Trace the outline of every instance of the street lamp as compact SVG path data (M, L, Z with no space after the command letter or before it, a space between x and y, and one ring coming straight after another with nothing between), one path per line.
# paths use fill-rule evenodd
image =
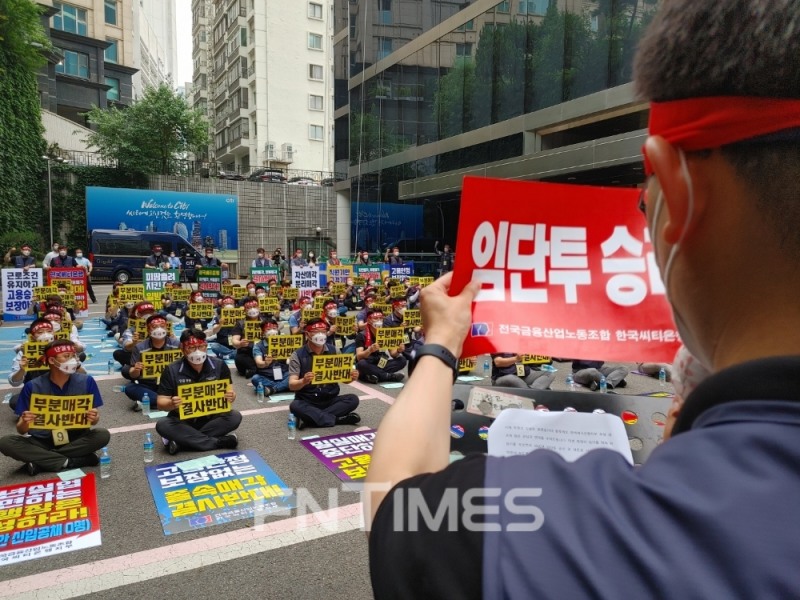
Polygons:
M51 181L51 161L55 161L61 163L65 160L61 158L52 158L44 154L41 158L47 162L48 196L49 222L50 244L50 248L52 248L54 239L53 216L52 188Z

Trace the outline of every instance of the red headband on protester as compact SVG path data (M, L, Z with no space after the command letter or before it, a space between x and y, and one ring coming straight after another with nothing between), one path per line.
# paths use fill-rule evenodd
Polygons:
M305 329L307 332L320 330L323 331L327 331L328 328L325 322L321 321L316 322L306 326Z
M207 344L206 340L191 336L181 343L181 347L185 347L202 346Z
M159 314L158 318L154 318L150 320L147 324L147 328L155 325L156 324L166 324L167 322L166 318L162 317Z
M734 96L694 98L662 102L651 102L648 129L649 136L660 136L673 145L685 151L695 151L714 148L789 129L800 127L800 99ZM653 175L653 169L645 153L644 158L646 176Z
M51 347L46 350L45 354L46 358L54 357L60 353L71 352L75 353L75 346L70 343L66 344L59 344Z
M46 322L39 322L32 326L30 330L32 334L44 329L52 330L52 324L48 321Z

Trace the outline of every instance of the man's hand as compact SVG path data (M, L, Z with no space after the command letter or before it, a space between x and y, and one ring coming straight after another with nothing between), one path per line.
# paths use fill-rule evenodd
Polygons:
M380 347L377 343L373 343L368 349L368 351L370 355L376 352L380 352Z
M440 278L423 290L421 294L421 312L424 329L426 333L426 343L439 344L444 346L456 356L460 356L464 340L471 324L472 318L471 309L473 300L480 290L480 283L475 281L470 282L458 296L450 296L449 292L453 276L451 272Z
M96 408L91 408L87 413L88 419L91 425L95 425L99 422L100 416L99 412Z
M351 382L353 382L357 380L359 376L359 372L357 370L353 369L351 372Z
M23 372L25 371L28 365L28 358L24 356L19 360L19 370Z
M231 385L230 385L224 395L224 397L229 403L233 403L236 399L236 393Z
M143 371L143 364L140 360L138 363L137 361L133 367L133 370L135 370L141 374Z
M32 424L36 417L35 413L34 413L30 411L24 411L21 416L21 421L29 425Z
M304 385L309 385L313 382L314 378L314 373L310 371L304 375L304 376L302 380Z
M173 396L171 399L171 404L173 409L175 409L179 407L179 406L182 402L182 398L178 396Z

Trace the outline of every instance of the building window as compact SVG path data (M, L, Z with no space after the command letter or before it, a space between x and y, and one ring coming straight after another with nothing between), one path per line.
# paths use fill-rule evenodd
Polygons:
M323 50L322 44L323 36L319 34L309 33L308 36L308 45L309 49L319 50Z
M377 59L380 60L389 56L392 52L392 38L378 38L378 50Z
M546 15L550 2L549 0L520 0L519 5L519 14L535 15L542 16Z
M323 126L317 125L309 125L309 139L321 141L324 139L324 130Z
M323 96L315 95L309 95L309 110L322 111L323 109Z
M248 38L247 29L243 27L241 28L240 29L240 43L242 47L246 47L248 43Z
M106 41L111 44L104 52L104 61L112 63L118 63L118 41L111 38L106 38Z
M468 58L472 56L472 51L473 43L456 43L456 56Z
M106 92L108 101L114 101L118 102L120 98L120 83L119 79L107 77L105 77L105 84L111 88Z
M53 2L53 5L59 12L53 16L53 28L59 30L85 36L87 35L87 11L67 4L63 4L59 2Z
M357 29L357 15L352 15L351 13L349 20L349 33L350 39L356 39Z
M106 24L117 25L117 0L105 0L105 20Z
M505 13L509 13L510 11L510 0L504 0L499 4L497 6L497 12Z
M309 64L309 79L321 81L323 80L323 69L322 65Z
M86 79L89 79L89 58L88 54L81 53L67 50L63 50L63 60L56 65L56 72Z
M391 0L378 0L379 24L392 24Z
M309 18L322 20L323 16L323 9L322 5L313 2L309 2L308 15Z

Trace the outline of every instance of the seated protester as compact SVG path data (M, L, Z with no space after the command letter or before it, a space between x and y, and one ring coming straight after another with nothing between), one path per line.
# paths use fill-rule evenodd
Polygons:
M118 340L118 342L121 348L115 351L112 356L123 367L130 364L133 347L141 340L139 335L132 326L128 326L124 331ZM135 319L146 319L155 313L155 308L153 304L146 301L135 304L131 312L131 317Z
M405 349L405 344L395 348L382 349L375 341L377 330L383 327L384 317L383 313L377 310L370 309L367 314L367 327L356 335L355 343L356 347L356 369L358 370L360 379L374 384L387 381L398 382L403 380L404 376L400 371L406 366L407 360L402 354Z
M290 316L288 321L291 334L295 335L301 333L304 328L305 324L303 317L303 310L313 309L313 302L310 296L301 296L298 300L295 310Z
M155 244L152 248L152 254L148 256L145 262L145 267L166 270L171 268L169 257L163 253L162 245Z
M406 297L407 307L410 309L419 309L419 300L421 291L421 287L418 285L412 285L410 278L405 278L404 285L406 289Z
M289 299L285 299L285 295L282 291L286 289L291 288L291 281L284 281L281 285L281 291L280 298L281 300L280 305L281 311L290 311L294 309L294 304L293 300Z
M103 404L97 384L91 376L76 372L80 365L73 342L58 340L49 343L43 351L50 372L25 383L19 397L15 412L19 417L16 426L18 435L9 435L0 439L0 453L24 463L29 474L34 475L41 471L57 471L98 465L99 460L95 452L108 444L110 437L108 430L99 428L66 428L67 441L63 444L56 444L56 436L52 430L38 429L34 427L35 414L29 410L32 395L63 396L89 395L93 397L92 405L88 412L88 422L94 426L99 422L99 409Z
M24 354L23 347L21 344L15 348L16 353L13 361L8 379L9 384L13 387L19 387L36 377L46 373L40 370L29 370L29 361ZM49 321L41 318L32 322L28 330L31 341L46 343L51 343L54 339L53 324ZM9 401L9 405L12 410L16 409L18 398L16 394Z
M620 365L604 365L604 361L573 360L572 364L573 380L577 383L589 387L593 391L599 390L601 377L605 377L609 389L627 386L625 379L629 372L628 369Z
M147 325L148 337L144 340L137 343L134 347L131 354L131 362L129 366L123 367L123 374L133 382L125 386L124 392L133 402L132 410L137 412L142 410L142 403L145 393L149 396L150 409L156 410L157 404L158 378L146 379L142 377L144 369L142 353L161 352L181 347L178 340L175 336L168 336L167 321L163 316L156 314L147 318Z
M237 397L233 388L230 371L224 361L207 356L206 337L204 331L186 330L180 335L180 347L184 355L182 359L169 365L162 374L159 382L157 401L158 409L170 412L167 416L158 420L156 424L156 429L170 455L174 455L180 450L201 451L221 449L235 449L238 444L237 436L231 432L238 428L242 418L241 413L232 409L228 412L180 420L179 409L182 400L178 394L178 389L181 385L212 381L228 381L228 388L225 394L227 401L232 404Z
M185 309L177 303L172 300L172 296L168 293L164 293L161 297L161 308L158 312L158 314L164 317L169 322L175 324L184 324Z
M403 327L408 337L409 344L420 331L422 327L404 327L404 314L407 309L407 301L402 298L396 298L392 300L392 313L387 317L385 317L383 325L386 327ZM404 358L409 362L412 357L409 349L407 346L403 353Z
M368 293L364 299L364 309L356 315L356 327L357 331L362 331L366 329L367 325L367 315L370 310L372 310L372 306L376 300L376 295L373 293Z
M208 318L198 319L190 316L189 314L191 305L208 302L201 292L197 291L192 293L189 300L189 304L186 309L187 311L184 317L184 322L186 330L197 331L202 331L208 335L212 326L213 318Z
M359 404L359 398L354 394L340 394L340 386L336 384L313 385L314 375L312 371L312 356L338 354L336 350L327 346L327 326L321 319L311 319L304 329L307 344L293 353L289 361L289 389L295 393L295 397L290 406L290 410L297 418L297 429L301 430L307 426L314 427L331 427L337 425L354 425L359 423L361 419L357 413L353 412ZM359 376L355 370L350 374L353 381Z
M256 289L257 285L254 281L250 281L245 284L246 291L246 295L236 303L239 307L243 307L245 303L250 299L256 297Z
M491 379L494 386L521 388L527 388L541 390L549 389L555 377L555 373L542 371L538 365L529 365L520 363L520 355L515 353L493 353L492 358L492 370Z
M348 311L359 311L363 309L364 305L364 301L362 293L363 290L354 285L354 281L352 279L348 279L346 283L347 286L345 295L344 304Z
M256 299L250 299L245 305L245 320L237 322L230 334L230 345L234 348L236 348L235 363L238 374L250 379L255 374L257 369L253 354L253 350L254 342L245 339L245 322L256 322L260 324L263 320L260 311L258 303Z
M67 330L69 336L69 340L74 344L79 355L79 361L85 360L85 345L81 342L77 328L73 323L63 320L63 315L59 313L57 309L52 308L41 317L51 323L54 335L63 330Z
M267 319L262 324L262 338L253 348L252 354L257 368L256 374L252 377L251 382L255 390L260 383L264 388L264 395L268 396L275 393L284 392L289 389L289 366L287 361L273 359L268 353L268 338L279 334L279 325L275 319Z
M236 308L236 302L234 298L229 296L225 296L220 300L220 304L217 315L211 323L210 334L214 337L214 341L208 341L208 349L217 357L223 359L233 359L237 353L237 349L231 346L230 337L233 330L233 326L222 326L220 321L221 315L221 310L231 308Z
M336 324L336 318L340 315L337 304L335 300L329 300L323 306L323 313L322 320L328 328L327 332L328 338L328 345L334 348L341 353L354 353L355 349L353 336L349 337L339 334Z
M661 369L665 370L666 381L672 381L672 365L664 363L641 363L637 363L637 371L651 377L658 379Z
M135 304L134 302L129 302L121 306L113 305L106 311L106 318L101 321L106 324L108 332L107 337L114 337L118 339L127 328L130 314Z

